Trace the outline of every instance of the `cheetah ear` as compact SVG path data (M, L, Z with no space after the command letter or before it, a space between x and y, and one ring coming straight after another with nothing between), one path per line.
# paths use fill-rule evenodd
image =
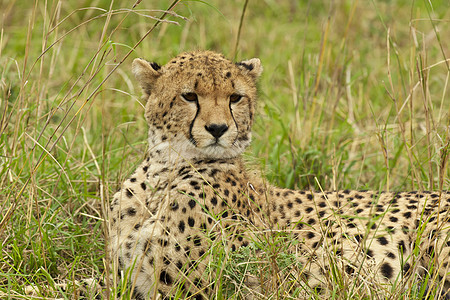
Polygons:
M263 70L260 59L256 58L251 59L235 63L242 70L244 74L248 74L256 79L260 76Z
M132 72L143 89L146 94L150 95L154 85L156 81L161 74L160 69L162 68L158 64L153 62L149 62L143 59L138 58L133 61L132 66Z

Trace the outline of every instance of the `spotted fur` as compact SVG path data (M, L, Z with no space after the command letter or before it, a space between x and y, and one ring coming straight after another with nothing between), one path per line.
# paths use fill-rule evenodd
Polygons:
M412 264L419 264L424 273L433 265L439 275L434 281L445 281L444 294L448 289L449 250L449 222L450 194L446 192L408 192L390 193L348 190L327 192L295 191L266 185L259 175L247 171L240 156L250 142L256 99L256 82L262 70L259 59L254 58L243 62L233 63L220 54L207 51L182 53L163 66L140 59L134 60L132 70L144 92L147 103L145 113L149 128L149 155L114 196L111 204L109 242L111 257L118 272L128 272L137 299L155 298L159 294L167 298L177 293L197 299L211 299L215 284L206 275L210 258L211 242L222 240L229 252L248 245L257 229L283 230L298 239L297 257L302 268L298 274L306 295L311 289L326 290L330 269L330 253L335 253L335 258L349 276L392 284L411 274ZM420 256L412 255L415 248L419 250Z

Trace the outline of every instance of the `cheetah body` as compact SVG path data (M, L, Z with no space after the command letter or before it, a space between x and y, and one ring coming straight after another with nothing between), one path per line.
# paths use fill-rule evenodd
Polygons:
M147 100L145 115L149 125L149 155L114 196L111 206L109 240L110 254L116 268L122 275L127 273L137 299L156 298L157 294L167 297L179 294L200 299L210 299L214 292L214 276L205 276L211 269L211 244L222 242L229 251L235 251L259 236L255 232L285 231L300 242L295 250L301 269L296 271L306 296L312 288L326 289L332 263L340 265L347 275L393 284L409 274L413 264L419 264L425 271L431 264L439 269L437 281L447 281L450 245L449 238L448 212L450 207L450 194L445 192L412 192L390 193L350 190L327 192L297 191L270 186L257 174L247 171L240 155L250 143L256 96L256 81L262 70L259 60L253 59L236 64L213 52L201 51L179 55L163 67L138 59L133 62L133 72L143 89ZM415 248L425 254L417 258L412 255ZM337 255L330 259L330 251ZM444 283L444 294L449 286Z

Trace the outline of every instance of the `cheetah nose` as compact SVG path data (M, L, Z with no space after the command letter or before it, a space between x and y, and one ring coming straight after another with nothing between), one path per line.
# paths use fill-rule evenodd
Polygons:
M213 136L217 139L221 137L228 129L228 126L225 124L212 124L208 126L206 125L205 124L205 129Z

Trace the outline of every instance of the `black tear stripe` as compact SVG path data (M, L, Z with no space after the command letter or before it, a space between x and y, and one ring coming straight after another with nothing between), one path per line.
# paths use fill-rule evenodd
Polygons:
M193 139L192 130L193 126L196 119L200 111L200 107L198 101L198 100L194 103L196 103L197 110L194 118L190 124L189 133L189 141L195 146L196 146L196 142L194 138Z
M229 108L231 115L236 127L237 133L237 137L238 135L239 137L239 128L237 123L234 117L231 106L231 101L229 101ZM236 136L236 140L235 140L236 142L237 138Z

